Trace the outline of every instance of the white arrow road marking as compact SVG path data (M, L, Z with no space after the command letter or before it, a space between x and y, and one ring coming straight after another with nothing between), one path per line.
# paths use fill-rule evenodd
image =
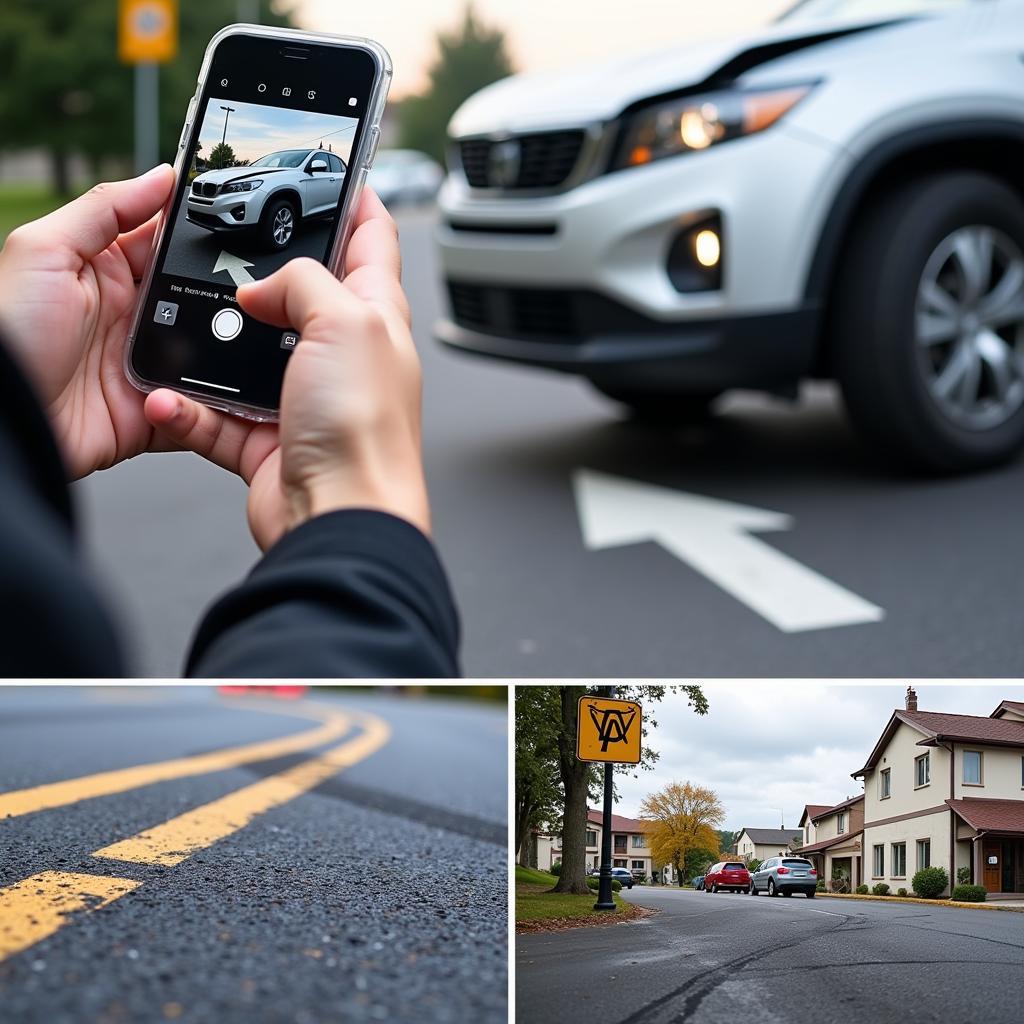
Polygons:
M593 550L654 540L785 633L880 621L885 611L749 534L791 529L793 517L784 514L647 484L582 469L572 475L584 544Z
M245 268L252 267L253 263L247 262L236 256L225 251L221 251L213 269L214 274L223 271L227 271L236 286L247 283L252 283L254 279Z

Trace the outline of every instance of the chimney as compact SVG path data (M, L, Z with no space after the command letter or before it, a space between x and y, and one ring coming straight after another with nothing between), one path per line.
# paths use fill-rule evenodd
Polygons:
M909 686L908 685L906 693L906 711L918 711L918 703L917 694L913 687Z

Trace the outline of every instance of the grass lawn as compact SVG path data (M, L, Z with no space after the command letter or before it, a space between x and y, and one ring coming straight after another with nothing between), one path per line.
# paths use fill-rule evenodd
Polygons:
M576 895L547 892L557 881L555 876L545 872L516 866L515 872L516 890L516 921L537 921L551 919L588 919L605 918L618 915L608 911L594 911L593 907L597 894L592 892L587 895ZM619 910L628 909L617 893L613 897Z
M9 232L21 224L45 215L63 203L49 188L29 185L0 186L0 243L4 240Z

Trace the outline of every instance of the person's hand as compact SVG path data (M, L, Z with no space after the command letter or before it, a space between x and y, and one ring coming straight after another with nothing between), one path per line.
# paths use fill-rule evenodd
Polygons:
M286 531L317 515L344 508L371 508L393 513L429 533L429 510L421 460L420 431L420 365L408 325L408 306L400 284L400 258L395 224L375 194L364 191L346 256L345 277L341 283L317 262L306 258L292 260L272 276L237 289L238 301L249 315L278 327L293 327L302 338L290 357L284 379L279 426L254 424L216 411L166 389L151 393L144 407L149 420L173 445L190 449L241 475L250 486L248 518L257 543L265 550Z
M171 167L163 165L136 179L101 185L49 215L13 230L0 253L0 322L18 360L31 379L43 403L72 478L78 478L150 449L167 448L166 440L155 435L143 412L144 395L130 384L123 372L123 351L136 299L136 280L141 277L152 242L156 215L166 202L175 180Z

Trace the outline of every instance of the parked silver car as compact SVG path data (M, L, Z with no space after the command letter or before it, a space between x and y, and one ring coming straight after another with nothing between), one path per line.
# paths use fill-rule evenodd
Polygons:
M816 870L810 861L795 857L773 857L765 860L756 871L750 873L750 893L756 896L761 890L774 897L780 893L788 898L794 892L802 892L809 898L815 897L818 878Z

